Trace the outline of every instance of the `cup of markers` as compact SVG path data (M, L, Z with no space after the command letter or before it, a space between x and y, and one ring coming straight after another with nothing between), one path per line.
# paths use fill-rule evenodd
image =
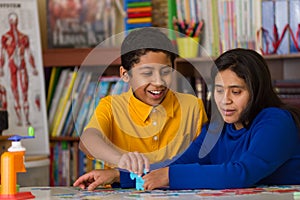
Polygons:
M188 37L181 37L176 39L177 41L177 45L179 56L183 58L194 58L198 56L198 51L199 37L190 37L186 36Z
M201 33L204 21L202 20L199 22L195 22L191 21L191 22L182 21L174 20L174 25L179 34L176 39L179 56L183 58L194 58L198 56L200 37L200 33Z

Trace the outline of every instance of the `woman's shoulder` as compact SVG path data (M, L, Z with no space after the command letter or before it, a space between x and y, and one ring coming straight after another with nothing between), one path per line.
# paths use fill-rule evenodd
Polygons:
M267 107L269 108L264 108L259 114L259 115L264 116L268 115L269 116L282 116L287 117L287 116L291 117L291 116L290 112L284 109L276 107Z
M267 120L270 121L272 120L277 121L281 123L294 123L293 117L292 117L291 113L287 110L281 108L275 107L267 107L269 108L265 108L257 115L256 120L257 121Z

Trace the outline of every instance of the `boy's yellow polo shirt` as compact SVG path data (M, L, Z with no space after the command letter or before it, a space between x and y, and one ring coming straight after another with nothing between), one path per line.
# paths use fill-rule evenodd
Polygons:
M185 150L189 145L200 133L201 127L208 119L201 99L189 94L178 93L170 90L161 104L154 107L146 104L135 98L131 89L129 91L120 95L114 95L105 97L101 99L85 129L90 128L96 128L120 150L133 152L135 151L143 153L147 156L151 163L161 162L172 158Z

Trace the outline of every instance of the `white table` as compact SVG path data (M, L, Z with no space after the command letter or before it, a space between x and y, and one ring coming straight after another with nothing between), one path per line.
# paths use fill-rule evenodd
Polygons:
M127 199L148 200L155 199L153 200L164 199L162 200L171 199L187 199L191 200L196 199L227 199L256 200L292 200L296 199L300 200L300 196L295 196L293 192L284 192L280 193L276 192L261 192L254 194L245 194L235 195L229 192L226 196L217 196L220 190L200 190L196 193L192 191L177 191L179 192L157 190L157 191L150 193L143 193L133 190L124 190L120 189L116 190L110 189L106 189L104 190L100 189L94 192L89 192L81 190L77 188L71 187L24 187L20 189L20 192L29 191L35 196L35 199L47 200L66 199ZM208 195L213 192L216 196L213 195Z

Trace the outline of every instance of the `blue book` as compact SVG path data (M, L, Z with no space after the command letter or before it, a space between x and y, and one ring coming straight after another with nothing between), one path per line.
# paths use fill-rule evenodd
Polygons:
M86 155L80 150L78 152L78 162L79 160L78 165L78 176L80 176L86 173L84 160L86 159Z
M79 112L75 121L75 127L77 135L75 136L80 136L82 131L84 127L83 127L89 110L91 102L92 102L92 98L93 98L97 82L90 82L88 87L82 104Z
M95 99L95 105L96 107L101 99L102 98L108 94L109 89L110 85L110 81L107 81L101 80L98 85L97 91Z
M152 23L137 23L135 24L126 24L126 30L129 30L137 28L147 27L151 27L152 25Z
M151 2L151 0L126 0L127 3L140 2Z
M112 92L113 95L117 94L117 95L122 93L123 86L125 83L121 78L120 80L116 82Z

